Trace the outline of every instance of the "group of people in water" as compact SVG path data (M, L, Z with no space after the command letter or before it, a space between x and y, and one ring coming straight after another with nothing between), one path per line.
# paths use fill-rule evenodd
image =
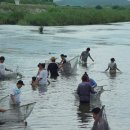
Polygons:
M60 63L56 63L56 59L55 57L51 57L51 61L47 66L47 68L45 63L40 63L36 66L38 66L38 71L36 75L37 76L32 77L32 83L31 83L33 90L36 90L38 88L39 88L39 92L46 88L50 83L50 82L48 79L49 76L52 79L56 80L59 75L59 70L63 70L64 69L64 65L68 62L66 59L67 56L63 54L61 54L61 59ZM82 76L81 78L82 82L78 85L77 90L77 95L78 93L80 103L86 103L86 104L90 103L90 94L94 94L97 93L94 89L96 86L97 88L97 83L91 78L88 75L86 71ZM21 92L20 88L24 85L24 81L20 80L16 83L16 87L12 89L11 93L10 94L10 103L14 105L20 105L20 96ZM87 65L88 56L94 63L94 61L90 54L90 48L87 48L86 50L81 53L80 58L83 65ZM115 58L111 58L111 62L108 64L108 68L104 71L108 71L109 69L110 74L116 73L117 70L120 71L117 67L116 63L115 62ZM5 59L4 56L1 56L0 59L0 77L1 77L5 75L5 71L11 71L12 73L12 70L6 68L4 64ZM99 116L98 116L101 111L101 110L99 107L92 109L93 117L95 120L99 119ZM99 124L98 129L92 129L95 130L109 130L108 128L104 129L100 129L101 126ZM0 111L1 112L5 112L6 110L1 108Z
M82 52L80 57L82 64L87 66L87 62L88 56L94 63L94 61L90 54L90 48L87 48L86 50ZM110 64L109 62L108 67L105 71L108 71L109 69L110 74L115 74L117 70L120 72L121 72L120 69L117 68L117 64L115 62L115 58L111 58L110 60Z

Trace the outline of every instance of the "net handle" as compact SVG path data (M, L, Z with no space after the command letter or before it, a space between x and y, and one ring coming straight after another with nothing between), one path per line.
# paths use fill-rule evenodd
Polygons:
M78 57L80 56L78 55L68 61L69 62Z
M29 105L36 104L36 102L33 102L31 103L19 106L14 107L16 108L7 109L7 111L10 110L12 110L22 107Z
M0 102L4 99L8 97L10 95L6 95L6 96L0 99Z

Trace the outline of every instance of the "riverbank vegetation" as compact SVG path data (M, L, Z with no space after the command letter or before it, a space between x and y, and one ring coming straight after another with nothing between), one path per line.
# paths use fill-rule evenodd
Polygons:
M0 24L10 24L29 25L41 25L45 26L68 25L80 25L101 24L115 22L125 22L130 21L130 9L128 6L127 8L115 6L116 7L100 7L99 9L99 6L90 8L84 7L73 7L67 6L63 7L54 5L52 4L43 4L39 5L25 4L18 5L10 4L1 4L0 7Z

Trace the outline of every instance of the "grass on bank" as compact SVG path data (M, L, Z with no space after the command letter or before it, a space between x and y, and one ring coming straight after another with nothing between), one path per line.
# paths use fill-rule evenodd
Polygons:
M11 24L30 25L43 25L47 26L66 25L78 25L97 24L101 24L115 22L123 22L130 21L130 8L117 8L105 7L100 9L96 8L74 7L63 7L52 5L21 5L17 6L13 4L6 4L4 5L0 5L0 24Z

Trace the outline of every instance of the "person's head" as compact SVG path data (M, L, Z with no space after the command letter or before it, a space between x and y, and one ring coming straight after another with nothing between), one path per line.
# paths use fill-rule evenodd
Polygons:
M97 119L99 114L101 110L99 107L97 107L93 109L92 112L94 120L96 120Z
M86 71L83 75L87 77L89 77Z
M51 57L51 61L54 62L55 62L56 58L55 57Z
M88 82L89 81L89 77L87 73L88 72L85 72L82 77L81 80L82 78L82 82Z
M32 81L36 81L36 77L32 77Z
M86 51L89 52L90 50L90 48L87 48Z
M45 67L45 63L39 63L38 66L39 69L44 69Z
M61 59L65 59L67 56L68 55L61 54Z
M112 63L113 62L115 61L115 58L112 58L110 59Z
M23 81L21 80L20 79L17 83L17 87L20 88L24 85Z
M0 59L0 63L3 63L5 61L5 57L3 56L1 56Z
M89 81L89 77L85 75L83 75L81 79L82 79L82 82L88 82Z

